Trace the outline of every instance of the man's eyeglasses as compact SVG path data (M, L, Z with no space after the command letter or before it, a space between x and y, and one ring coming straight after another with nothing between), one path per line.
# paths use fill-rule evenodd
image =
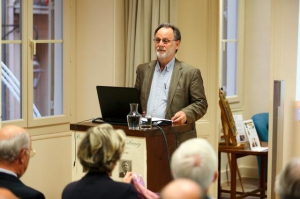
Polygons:
M33 149L27 149L27 150L29 153L31 159L35 154L37 152Z
M164 39L156 38L152 40L157 44L159 44L161 40L164 44L167 44L171 42L172 41L176 41L178 40L174 40Z

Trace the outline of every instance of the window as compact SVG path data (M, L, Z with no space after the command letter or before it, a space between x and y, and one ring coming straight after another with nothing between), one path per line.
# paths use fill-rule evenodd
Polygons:
M244 2L243 0L222 0L221 11L221 54L221 78L221 83L220 87L222 87L224 91L231 106L235 108L241 107L242 85L242 70L243 62L242 58L243 40L243 28Z
M65 50L64 29L64 3L69 2L65 0L2 0L1 36L1 56L2 78L1 88L2 108L2 121L13 122L18 122L22 126L33 126L58 123L67 122L68 118L66 113L64 92L65 88L65 74L64 66L66 62L64 59Z

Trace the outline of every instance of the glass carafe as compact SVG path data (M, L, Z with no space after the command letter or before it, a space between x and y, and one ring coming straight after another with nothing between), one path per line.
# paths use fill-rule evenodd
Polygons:
M138 111L138 105L140 104L136 103L130 103L130 112L127 116L128 129L129 128L131 130L138 130L140 129L141 115Z

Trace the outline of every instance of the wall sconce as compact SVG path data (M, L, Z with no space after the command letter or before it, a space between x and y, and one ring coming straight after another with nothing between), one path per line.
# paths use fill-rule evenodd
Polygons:
M295 104L295 120L300 122L300 101L296 101Z

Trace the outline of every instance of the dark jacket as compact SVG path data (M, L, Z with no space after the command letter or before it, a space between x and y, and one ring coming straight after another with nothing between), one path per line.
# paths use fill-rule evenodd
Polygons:
M83 177L83 178L78 181L73 182L67 185L63 191L62 195L62 199L103 199L124 199L122 198L131 199L138 199L138 195L136 190L132 184L123 183L121 182L117 182L111 179L107 174L103 173L94 173L90 172Z
M25 199L45 199L44 195L40 192L32 188L27 186L21 182L19 178L10 174L5 174L7 173L0 172L0 186L9 190L15 195L20 198Z

